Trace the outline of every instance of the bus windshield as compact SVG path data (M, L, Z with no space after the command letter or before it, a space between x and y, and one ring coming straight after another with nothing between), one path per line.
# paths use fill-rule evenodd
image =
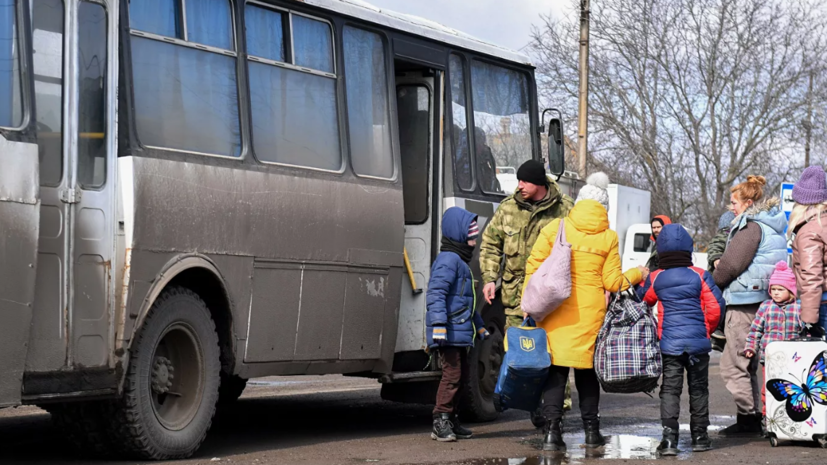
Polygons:
M509 168L515 169L527 160L533 158L531 123L529 115L529 96L527 74L480 61L474 60L471 67L475 132L474 137L478 179L484 192L493 193L510 193L514 191L497 173L506 174Z
M0 127L19 127L22 122L22 104L20 66L20 54L18 40L16 0L0 0Z

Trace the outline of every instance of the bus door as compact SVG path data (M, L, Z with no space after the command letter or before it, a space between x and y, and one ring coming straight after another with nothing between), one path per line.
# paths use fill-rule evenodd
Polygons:
M115 16L108 5L92 1L68 0L31 0L34 56L33 67L40 161L40 194L42 201L39 248L37 263L37 291L27 365L29 371L48 372L76 366L97 367L108 365L114 336L109 333L111 319L114 192L113 177L115 149L111 135L114 123L113 70Z
M32 112L30 94L31 86L29 69L31 65L30 37L26 22L29 6L25 0L0 1L0 407L20 404L34 293L38 229L40 206L37 189L38 161L36 140L31 119Z
M422 351L425 343L425 291L430 275L430 267L438 247L434 228L438 226L440 213L438 189L434 183L434 169L441 164L434 162L434 157L439 157L438 130L435 126L438 97L436 84L441 76L431 69L412 69L401 72L397 64L396 83L397 108L401 156L405 221L405 250L408 260L413 281L408 276L404 279L400 309L396 352L411 351Z

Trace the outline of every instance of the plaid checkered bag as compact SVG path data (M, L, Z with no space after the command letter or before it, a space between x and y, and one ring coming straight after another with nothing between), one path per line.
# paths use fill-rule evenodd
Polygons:
M633 292L615 294L609 305L603 325L597 337L594 364L596 373L603 390L608 393L626 393L651 392L657 387L662 371L662 362L657 332L657 324L647 305L639 300Z

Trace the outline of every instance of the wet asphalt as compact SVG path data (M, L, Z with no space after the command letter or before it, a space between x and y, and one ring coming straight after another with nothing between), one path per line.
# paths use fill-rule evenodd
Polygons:
M724 464L827 464L827 452L813 444L785 443L775 449L761 437L722 438L714 432L734 421L734 407L720 377L716 356L710 367L711 412L713 451L692 453L688 431L688 407L685 392L681 418L682 426L678 457L658 458L654 451L660 436L659 400L645 395L601 395L602 432L609 437L607 446L591 451L582 447L583 432L576 408L577 401L575 389L575 410L566 417L563 436L569 447L566 454L543 453L540 449L540 433L531 425L526 412L507 411L495 423L467 424L475 433L475 438L454 443L437 443L430 438L430 406L398 404L382 401L376 381L338 376L278 377L253 380L237 404L218 413L207 439L194 458L173 463L188 464L263 464L308 465L399 464L532 465L633 463L637 465L668 462ZM49 415L35 407L0 410L0 464L32 463L103 464L133 464L146 462L90 459L74 451L51 425Z

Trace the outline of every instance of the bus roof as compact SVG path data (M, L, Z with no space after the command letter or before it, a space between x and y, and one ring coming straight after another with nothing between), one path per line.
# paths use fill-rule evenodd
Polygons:
M306 4L315 6L384 26L423 37L436 40L467 49L525 65L531 65L529 58L522 53L492 44L451 28L421 17L396 12L375 6L362 0L293 0Z

